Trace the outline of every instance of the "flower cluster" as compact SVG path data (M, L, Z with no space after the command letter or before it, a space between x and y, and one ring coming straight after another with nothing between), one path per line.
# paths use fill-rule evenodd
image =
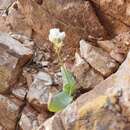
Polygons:
M63 42L65 38L65 32L59 32L61 31L57 28L52 28L54 29L50 29L49 36L49 41L51 41L54 45L55 49L56 47L57 49L62 47L63 46Z

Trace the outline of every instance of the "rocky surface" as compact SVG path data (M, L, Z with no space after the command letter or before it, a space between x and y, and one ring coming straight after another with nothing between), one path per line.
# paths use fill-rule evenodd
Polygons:
M51 119L45 122L45 123L40 126L39 126L38 130L56 130L54 129L59 130L64 130L62 123L59 116L60 115L56 115L54 116L51 118L49 118Z
M78 85L76 86L80 89L87 90L94 88L95 86L96 85L102 81L104 80L104 78L101 74L96 71L83 59L82 59L78 53L76 53L75 56L75 61L76 59L75 64L73 70L74 75L77 81L77 82Z
M119 0L113 0L109 1L105 0L91 0L98 6L100 6L101 11L102 11L107 14L116 18L117 19L118 19L122 22L128 25L130 25L130 3L129 1Z
M0 3L0 9L4 10L8 8L8 7L12 5L15 0L0 0L1 5Z
M21 118L19 122L19 126L21 130L30 130L34 129L34 130L38 129L39 125L43 122L44 122L44 121L48 116L48 114L44 112L44 113L41 114L36 111L28 105L24 108L24 109L22 113Z
M81 55L93 68L99 72L104 76L106 77L113 73L118 67L118 63L113 59L109 56L109 54L104 51L100 48L93 46L83 40L81 40L80 43L80 49Z
M0 130L130 130L130 104L129 100L130 96L130 92L129 88L130 84L130 65L130 54L129 50L130 44L130 21L129 16L130 4L129 0L50 0L0 0L0 95L0 121ZM66 65L73 73L77 82L77 89L72 103L62 111L55 114L51 113L47 110L47 103L50 95L54 94L62 90L62 79L58 61L52 49L52 45L48 40L49 29L55 27L59 28L66 33L66 38L64 42L64 46L61 51L61 55Z
M130 51L126 59L117 72L102 82L98 85L91 91L85 94L80 97L73 103L66 108L63 112L59 113L59 116L61 120L65 130L83 130L104 129L111 130L111 129L115 130L119 129L120 130L126 130L130 127L129 118L129 112L130 114L129 107L129 81L130 74L128 70L130 69L129 63L130 61ZM54 130L55 129L58 129L59 126L55 126ZM52 119L52 118L47 121L48 122L53 120ZM54 119L53 124L57 123ZM48 128L44 129L47 130L47 129Z
M17 120L19 113L21 104L22 103L18 104L12 100L11 99L11 98L1 95L0 96L0 117L1 117L0 119L0 123L2 127L4 127L5 130L14 130L16 127Z
M104 26L108 31L111 36L116 35L120 33L129 31L130 29L129 30L130 20L130 14L129 16L130 8L130 2L129 0L123 1L125 0L109 0L111 1L107 0L90 0L92 1L94 6L96 7L96 11L97 13L100 18L100 19Z
M110 40L102 41L98 41L98 45L110 54L111 57L120 63L122 63L124 59L125 59L129 49L130 45L130 32L125 32L123 33L122 33L116 36L114 39Z
M88 39L92 41L94 41L97 39L102 39L106 37L107 37L106 32L102 25L100 24L99 20L95 14L95 13L89 1L84 2L79 0L74 1L74 0L67 1L59 0L55 0L43 1L39 4L40 3L36 1L26 0L19 0L21 6L20 6L22 11L25 15L27 19L27 21L37 33L43 37L43 40L48 39L48 35L49 31L48 30L53 27L58 27L65 31L68 37L66 37L65 44L67 49L70 49L70 47L77 46L80 39L83 38Z
M23 65L24 65L31 59L33 51L25 47L18 41L12 38L8 34L4 33L0 33L0 91L1 93L9 89L9 87L14 85L18 79L20 74L21 74Z
M29 86L29 91L27 95L27 98L29 102L35 109L39 111L46 110L47 108L47 103L49 98L49 94L53 92L53 91L56 92L58 91L54 91L52 86L50 85L52 85L52 81L51 76L47 73L43 72L39 72L35 77L35 78L31 86Z

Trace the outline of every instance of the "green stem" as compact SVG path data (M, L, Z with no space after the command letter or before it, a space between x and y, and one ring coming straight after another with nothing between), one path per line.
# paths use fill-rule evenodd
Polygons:
M62 59L60 55L61 49L57 48L59 49L55 48L56 53L58 57L58 60L60 64L60 66L62 66L68 81L69 81L69 79L67 75L67 70L65 65L64 64ZM71 87L69 91L69 95L70 97L72 92L71 91Z

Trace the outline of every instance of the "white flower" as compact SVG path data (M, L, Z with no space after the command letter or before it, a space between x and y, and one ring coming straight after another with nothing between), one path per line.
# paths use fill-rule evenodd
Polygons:
M50 29L49 36L49 40L57 47L61 47L63 43L63 41L65 37L65 32L59 32L61 31L57 28L52 28L54 29Z

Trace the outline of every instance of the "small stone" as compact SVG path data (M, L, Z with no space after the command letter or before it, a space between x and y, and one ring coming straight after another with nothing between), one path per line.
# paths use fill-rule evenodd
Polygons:
M13 88L12 93L12 94L21 100L24 100L27 93L27 88L23 87L18 87L20 88Z
M44 72L39 72L35 77L33 82L31 86L29 87L29 91L27 97L27 98L29 102L36 110L40 111L44 109L44 110L47 109L47 104L49 96L49 93L51 89L52 81L52 80L49 74Z
M20 117L19 125L21 130L30 130L35 129L36 130L39 126L38 120L37 119L38 113L29 106L27 105L22 112L21 119Z
M49 63L48 61L42 61L41 63L43 67L47 67Z
M44 81L44 85L48 86L51 85L52 85L53 81L52 83L52 79L50 75L44 72L39 72L35 77L36 79Z

